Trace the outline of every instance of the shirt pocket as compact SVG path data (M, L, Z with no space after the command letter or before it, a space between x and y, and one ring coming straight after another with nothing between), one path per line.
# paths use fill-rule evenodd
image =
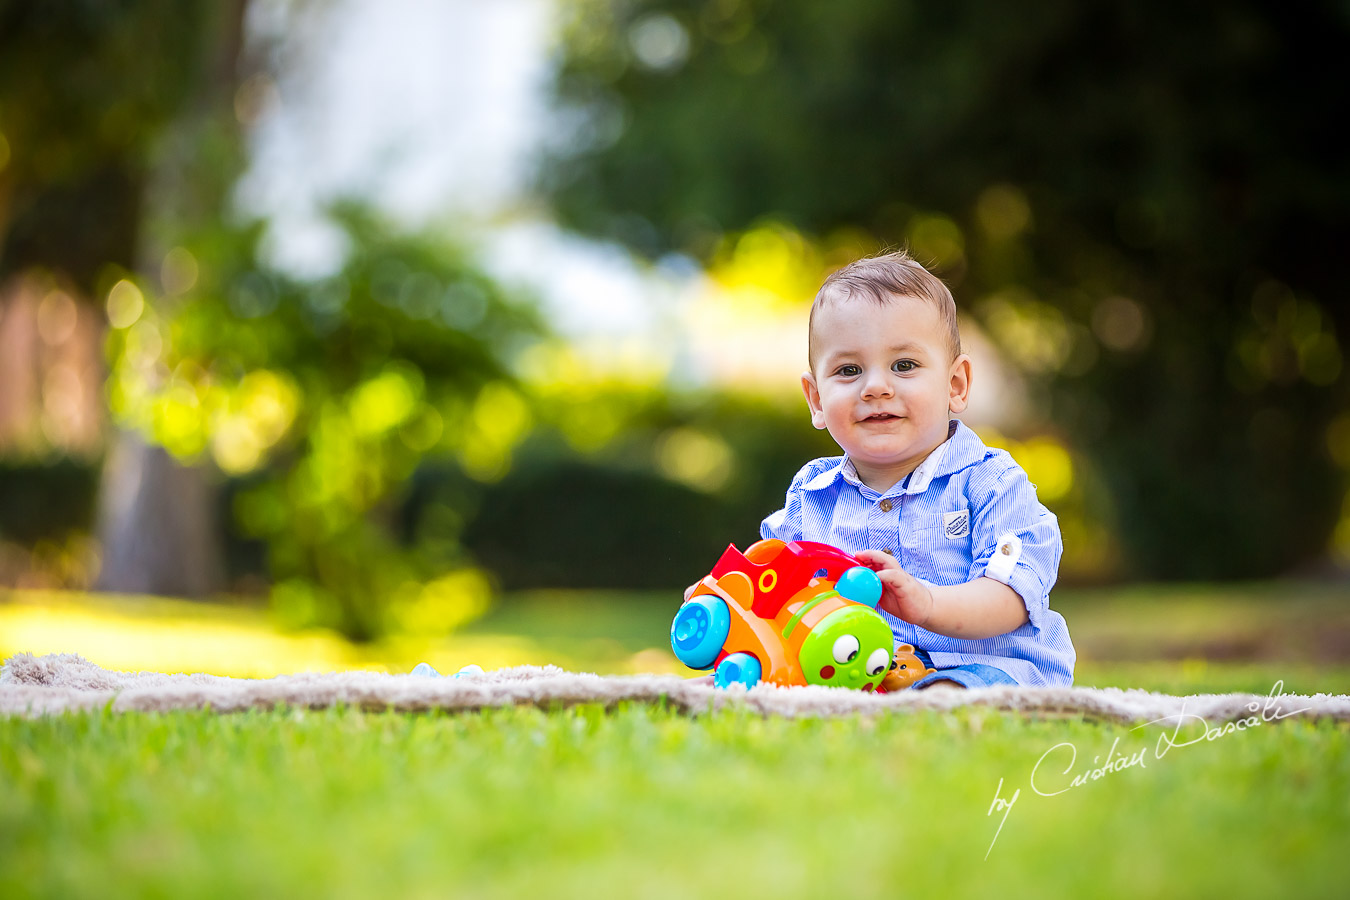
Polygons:
M919 515L914 524L902 537L902 546L905 554L904 567L912 575L939 584L957 584L966 582L973 560L969 509L962 509Z

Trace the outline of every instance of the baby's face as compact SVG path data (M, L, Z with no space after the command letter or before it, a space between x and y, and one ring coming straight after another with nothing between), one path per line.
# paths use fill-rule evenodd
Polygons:
M911 297L894 297L885 306L866 301L839 301L816 310L812 340L816 355L814 371L803 375L803 387L815 427L825 429L848 454L863 482L884 491L906 474L947 438L949 413L964 410L969 384L970 362L964 354L953 361L940 316L934 304Z

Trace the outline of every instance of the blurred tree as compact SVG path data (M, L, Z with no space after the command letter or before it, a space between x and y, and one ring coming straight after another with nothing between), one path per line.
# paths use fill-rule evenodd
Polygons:
M179 111L199 83L198 70L212 40L212 27L221 24L212 5L130 0L93 4L71 0L37 4L6 0L0 6L0 280L36 265L55 270L72 279L88 296L102 268L111 262L128 268L135 264L144 189L150 163L163 128ZM243 3L221 4L237 19Z
M1041 427L1055 427L1093 460L1108 488L1133 577L1271 574L1322 555L1341 508L1349 448L1327 446L1348 403L1342 349L1350 324L1339 252L1350 240L1350 161L1333 135L1350 93L1344 56L1350 22L1344 3L1312 2L1280 7L1251 0L1183 8L1156 1L1016 6L981 0L925 5L903 0L575 0L570 5L555 93L570 115L543 172L544 185L564 222L653 256L675 249L707 261L717 255L724 237L772 216L820 238L840 229L865 229L880 243L904 243L937 265L958 296L1029 377Z
M245 128L250 122L250 93L243 85L270 82L265 66L266 48L245 41L246 0L233 0L198 21L197 51L183 77L190 88L157 135L143 193L136 269L162 290L151 293L169 314L181 294L194 288L196 275L187 247L218 229L220 219L230 217L230 192L245 163ZM119 428L113 436L101 482L98 528L103 561L97 585L103 589L203 597L225 588L217 473L208 466L180 460L136 429ZM107 297L114 270L105 270L100 295Z
M37 271L98 308L118 270L160 274L166 235L179 234L223 214L226 194L242 163L241 138L233 108L246 0L217 4L138 2L83 3L59 0L44 4L0 3L0 282L0 293L18 291L23 274ZM181 467L160 449L123 432L115 437L103 480L100 524L104 560L98 584L107 589L202 596L221 586L213 491L202 470Z
M218 480L233 479L228 516L243 537L264 545L277 608L292 624L328 624L359 640L395 629L446 630L483 609L490 586L461 549L457 528L476 485L502 478L535 416L507 363L543 329L530 306L510 297L473 264L465 248L439 234L400 234L354 204L332 210L349 248L339 272L314 284L271 269L258 248L265 223L241 221L229 198L246 161L244 133L274 93L270 47L244 39L245 0L221 4L55 2L36 5L0 2L0 279L38 267L70 282L108 318L108 403L119 430L105 464L100 512L104 588L201 595L219 586ZM425 538L406 532L399 519L410 477L426 459L455 472L469 487L428 514L437 526Z
M532 307L508 296L456 244L436 235L399 234L354 205L334 211L350 248L341 271L319 282L300 281L267 267L257 249L263 226L233 227L222 222L177 251L176 263L194 272L193 287L172 301L148 299L149 286L126 278L109 289L111 371L108 394L114 419L179 460L211 463L239 483L230 513L241 535L264 543L278 609L293 624L325 624L361 641L398 629L446 630L484 609L490 588L461 548L458 523L473 491L435 509L437 528L431 536L408 534L400 519L413 473L426 462L452 468L470 486L499 479L510 469L513 450L530 428L535 416L508 363L543 331Z

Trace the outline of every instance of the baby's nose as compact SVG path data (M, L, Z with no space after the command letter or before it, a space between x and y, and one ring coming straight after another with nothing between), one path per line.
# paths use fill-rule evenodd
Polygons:
M883 378L869 378L864 382L863 391L863 397L881 397L890 396L892 392L889 383Z

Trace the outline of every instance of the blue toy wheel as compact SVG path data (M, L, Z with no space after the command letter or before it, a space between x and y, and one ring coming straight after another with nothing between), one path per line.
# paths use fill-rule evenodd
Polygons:
M863 566L855 566L842 573L835 586L835 590L845 598L875 609L882 593L882 583L874 571Z
M728 635L730 626L730 611L725 601L716 595L706 594L693 597L678 610L671 627L671 645L676 657L687 666L696 669L706 669L712 666Z
M714 677L716 687L725 689L732 684L739 683L750 689L760 681L762 674L762 666L758 659L749 653L737 652L726 656L717 667Z

